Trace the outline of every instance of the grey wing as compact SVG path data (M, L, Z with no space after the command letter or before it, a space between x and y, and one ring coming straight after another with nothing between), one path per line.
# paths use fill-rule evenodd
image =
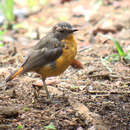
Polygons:
M58 48L47 49L49 48L44 48L37 50L33 50L26 59L22 65L23 69L23 73L29 71L30 71L38 67L43 66L54 61L60 56L62 55L62 47L56 47Z
M60 44L61 45L60 41L61 42L62 41L57 40L59 39L54 38L53 33L50 33L48 34L44 37L41 39L40 40L32 49L37 50L43 48L55 48L55 45Z
M64 43L63 43L57 39L52 36L54 35L50 34L48 36L44 37L33 47L31 52L29 54L25 59L22 65L21 65L23 68L23 73L29 71L33 70L35 68L46 65L47 64L56 60L62 53L62 48L64 47Z

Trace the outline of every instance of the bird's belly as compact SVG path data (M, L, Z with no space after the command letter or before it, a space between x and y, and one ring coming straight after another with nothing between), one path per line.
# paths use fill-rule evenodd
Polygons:
M40 74L41 74L43 78L54 76L55 76L59 75L65 71L72 62L76 54L76 51L74 50L69 51L71 50L64 50L62 56L59 57L54 64L54 66L51 66L51 64L48 64L40 69Z
M60 64L56 65L56 68L50 68L52 67L48 64L49 65L43 66L45 67L41 69L40 72L41 73L43 78L54 76L60 75L62 73L66 70L69 65L68 64L61 66L63 64Z

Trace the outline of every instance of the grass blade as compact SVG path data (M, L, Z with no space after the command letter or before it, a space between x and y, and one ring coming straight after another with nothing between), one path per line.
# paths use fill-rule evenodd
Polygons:
M10 22L14 21L14 11L13 13L14 9L14 0L6 0L2 3L1 1L0 3L0 7L2 10L7 20Z
M5 10L8 10L6 16L9 22L14 21L14 11L13 13L14 9L14 0L6 0L7 7L6 5L7 9Z
M125 56L124 50L123 49L117 40L113 38L110 39L114 42L114 43L120 56Z
M124 51L119 42L115 39L107 35L103 36L113 41L119 54L119 55L124 57L125 55Z

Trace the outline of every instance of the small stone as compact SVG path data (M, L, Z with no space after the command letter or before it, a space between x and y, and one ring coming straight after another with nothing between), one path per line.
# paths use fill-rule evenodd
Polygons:
M82 127L78 127L77 130L84 130Z

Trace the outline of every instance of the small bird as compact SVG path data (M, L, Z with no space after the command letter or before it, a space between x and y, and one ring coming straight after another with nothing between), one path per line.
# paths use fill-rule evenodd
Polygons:
M67 22L61 22L52 27L52 28L36 45L31 48L31 50L27 56L26 56L24 61L16 71L8 76L6 80L6 82L7 82L15 78L17 75L26 73L27 72L35 72L41 75L42 81L45 88L46 94L47 92L47 96L50 100L50 95L46 85L45 80L48 77L50 77L59 75L65 71L68 67L70 65L71 65L76 55L77 51L77 44L73 35L74 32L79 30L75 29L77 28L72 27L72 25Z

